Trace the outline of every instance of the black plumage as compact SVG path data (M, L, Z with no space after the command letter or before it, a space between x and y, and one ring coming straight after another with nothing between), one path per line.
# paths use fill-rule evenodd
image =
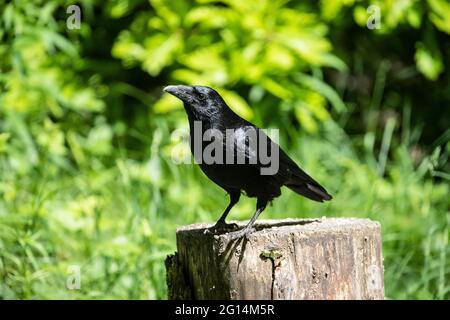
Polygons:
M196 142L201 144L200 150L204 151L210 141L194 141L194 130L196 121L201 124L201 132L202 136L208 129L218 130L226 138L226 129L232 129L235 133L230 140L224 139L221 145L223 155L232 154L233 163L207 163L198 161L201 169L210 179L229 193L230 197L230 203L211 231L215 232L225 230L231 226L225 223L225 219L231 209L239 200L242 191L249 197L257 197L256 211L246 227L241 230L233 232L233 237L237 238L251 233L253 229L253 224L269 202L275 198L281 195L281 187L285 186L299 194L313 200L321 202L332 199L331 195L317 182L306 173L275 143L260 129L251 123L243 119L231 110L219 94L211 88L203 86L190 86L178 85L176 86L168 86L163 90L182 100L189 120L192 153ZM261 169L267 167L267 163L263 164L259 157L259 150L263 145L263 141L267 145L268 155L276 154L271 152L278 151L278 169L275 174L263 175ZM239 158L245 159L245 163L237 163ZM251 135L254 131L257 135Z

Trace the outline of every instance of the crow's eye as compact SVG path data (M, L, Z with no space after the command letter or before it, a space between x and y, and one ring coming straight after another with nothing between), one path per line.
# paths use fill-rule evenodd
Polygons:
M202 93L198 93L198 96L199 100L204 101L207 99L206 95Z

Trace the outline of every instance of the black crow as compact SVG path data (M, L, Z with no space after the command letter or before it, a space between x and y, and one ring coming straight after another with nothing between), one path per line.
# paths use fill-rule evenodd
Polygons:
M307 174L275 143L260 129L251 123L243 119L231 110L219 94L214 89L204 86L170 85L163 90L182 100L189 120L191 150L202 171L214 182L228 192L231 201L215 225L210 231L215 232L225 230L231 226L224 221L230 210L238 201L242 191L249 197L257 197L256 211L247 225L242 229L232 233L232 239L246 236L252 232L254 223L269 202L281 195L281 187L285 186L299 194L316 201L321 202L332 199L331 195L317 182ZM210 159L202 159L208 155Z

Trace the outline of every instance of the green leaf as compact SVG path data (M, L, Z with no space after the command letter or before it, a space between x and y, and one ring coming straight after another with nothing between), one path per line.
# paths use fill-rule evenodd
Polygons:
M236 92L223 89L219 89L218 91L222 96L231 109L237 113L237 114L245 119L250 120L253 116L253 111L246 101L246 100L236 93Z
M450 35L450 2L443 0L428 0L428 3L431 9L429 15L430 15L430 19L437 28L442 31Z
M44 41L47 45L48 46L53 46L59 49L70 56L74 56L78 55L77 49L73 43L61 35L57 33L50 30L43 30L39 33L41 34Z
M321 11L322 15L325 19L330 21L336 18L341 11L344 6L348 6L353 5L354 1L355 0L322 0L320 1L321 7Z
M183 44L181 36L179 33L175 33L167 37L167 36L163 34L157 34L150 38L146 39L144 46L146 52L145 54L145 58L143 62L143 68L150 74L154 76L158 75L163 68L171 64L175 59L176 54L179 52Z
M153 105L155 112L160 113L166 113L171 111L174 110L182 108L183 105L181 101L175 97L169 94L165 93L164 93L160 99Z
M278 82L269 78L263 78L261 81L261 86L269 92L275 96L276 96L283 100L287 100L291 98L293 94L292 93L291 91L286 88Z
M286 29L281 32L277 34L277 38L283 45L297 53L300 58L306 62L315 65L320 65L322 60L322 56L326 53L331 49L331 45L326 38L320 37L311 33L294 31L289 29Z
M179 69L174 71L173 70L172 76L174 79L182 83L189 84L195 84L200 85L198 84L207 85L211 85L208 78L203 74L193 71L189 69Z
M436 80L441 72L442 72L444 68L443 64L442 59L439 52L432 52L430 48L426 47L423 43L420 42L416 44L416 49L415 58L418 70L423 74L430 80Z
M226 68L225 62L221 55L223 49L221 45L216 44L214 45L208 46L200 48L185 55L180 59L183 64L190 68L198 71L211 70L225 70Z
M320 56L320 61L323 66L327 66L332 67L342 72L347 72L348 68L344 61L342 60L338 57L334 55L329 53L325 53Z
M180 25L180 16L174 11L177 6L181 2L176 0L171 1L165 0L149 0L152 6L156 12L158 16L162 17L166 24L172 29L174 29Z
M330 86L321 80L302 73L296 73L293 78L299 83L310 89L318 92L330 101L330 102L337 112L343 112L347 110L345 103L341 99L336 91Z
M194 8L187 13L185 20L185 24L187 27L191 27L196 24L200 24L200 26L206 29L220 28L225 27L228 21L228 10L222 8L210 6L203 6Z
M312 116L311 112L305 107L301 104L297 104L294 109L297 119L301 125L305 130L306 131L312 134L318 133L317 132L318 128L316 122Z
M0 133L0 153L6 151L7 145L7 143L10 137L10 133Z
M4 9L3 16L3 22L6 30L12 29L11 28L13 24L14 14L14 7L12 3L5 6L7 7Z

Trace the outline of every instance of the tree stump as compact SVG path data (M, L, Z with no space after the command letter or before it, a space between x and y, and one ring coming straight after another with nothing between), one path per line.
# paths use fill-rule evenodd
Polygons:
M231 240L227 233L219 235L204 234L204 230L211 225L199 224L184 226L178 229L176 235L178 252L167 257L166 261L168 292L169 299L384 299L383 264L381 244L380 223L367 219L345 218L324 218L316 219L261 220L256 223L256 231L246 239ZM241 228L246 222L236 222Z

